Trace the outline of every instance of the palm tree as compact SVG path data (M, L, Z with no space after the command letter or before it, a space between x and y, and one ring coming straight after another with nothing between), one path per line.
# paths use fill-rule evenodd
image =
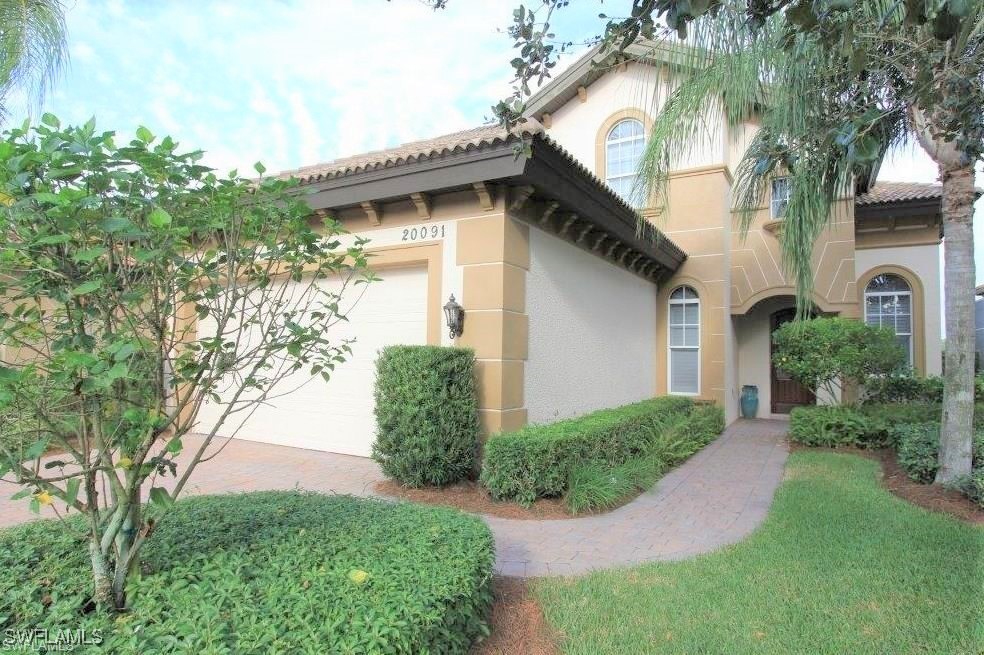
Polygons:
M58 0L0 0L0 117L6 115L8 102L11 92L17 89L24 89L32 99L40 100L67 63L66 28L62 3Z
M984 0L626 0L626 18L607 18L603 35L594 40L621 53L641 37L651 40L660 33L656 20L665 19L667 37L686 47L660 49L663 57L669 51L676 82L655 122L644 158L637 195L665 206L669 167L708 138L706 112L723 113L730 128L739 128L752 118L761 125L736 172L734 196L742 230L746 230L772 176L779 171L791 177L792 191L781 238L783 261L796 280L800 312L805 310L812 286L811 258L814 241L832 220L833 200L853 186L868 187L888 149L917 142L937 164L943 185L942 209L945 243L946 330L944 396L938 482L950 482L970 472L974 391L974 282L973 239L974 165L984 160ZM492 109L507 126L522 120L523 101L532 84L550 77L557 55L573 44L555 36L550 24L554 11L571 5L570 0L544 0L536 13L519 6L508 31L521 55L510 62L515 71L513 94Z
M665 205L668 176L673 163L707 141L707 112L722 112L728 125L738 129L754 118L760 126L735 173L734 200L742 231L747 229L773 175L780 172L791 179L792 191L781 236L783 263L796 279L801 311L806 309L813 282L811 262L813 244L834 217L834 201L857 184L870 184L887 150L917 142L937 164L942 182L946 303L945 383L938 482L949 482L970 472L974 390L974 256L973 235L974 169L984 150L984 1L959 2L959 17L947 12L948 0L927 0L943 10L915 17L911 13L920 2L867 1L863 2L804 2L752 24L748 1L718 2L716 10L687 20L686 48L670 49L677 86L669 92L654 124L641 169L640 194L652 195L660 206ZM608 38L619 44L625 35L609 31Z

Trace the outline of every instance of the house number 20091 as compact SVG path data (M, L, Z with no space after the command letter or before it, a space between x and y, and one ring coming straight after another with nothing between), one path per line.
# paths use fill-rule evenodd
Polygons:
M445 225L432 225L427 226L408 228L404 228L402 234L402 242L413 241L420 241L443 238L445 237Z

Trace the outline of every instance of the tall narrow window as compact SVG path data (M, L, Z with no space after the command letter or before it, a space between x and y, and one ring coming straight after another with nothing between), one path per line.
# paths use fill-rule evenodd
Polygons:
M700 364L700 301L696 292L692 287L684 286L676 289L671 293L669 303L669 392L675 394L698 394L700 382L699 368Z
M791 187L789 177L777 177L772 180L771 187L771 215L773 219L779 219L785 216L789 202Z
M634 119L625 119L615 124L608 133L606 140L605 172L607 184L619 195L627 201L631 201L645 144L644 128L641 121Z
M913 361L912 300L911 288L907 281L898 275L890 274L883 274L875 277L870 281L865 289L865 301L864 305L865 321L868 325L889 328L895 333L897 340L907 354L907 362L910 367Z

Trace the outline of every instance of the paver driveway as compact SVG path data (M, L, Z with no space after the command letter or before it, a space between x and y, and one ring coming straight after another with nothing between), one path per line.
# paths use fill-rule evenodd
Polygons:
M605 514L569 520L532 521L484 517L495 534L498 572L506 575L525 576L575 574L590 570L657 560L679 559L708 552L743 539L763 521L782 477L788 451L785 439L786 421L741 420L731 425L718 439L681 466L667 474L655 487L621 508ZM373 483L383 477L377 465L367 459L233 439L219 456L200 465L185 490L189 494L299 488L331 493L371 495ZM16 487L0 481L0 527L33 519L25 501L9 501ZM200 443L195 438L185 437L185 457Z

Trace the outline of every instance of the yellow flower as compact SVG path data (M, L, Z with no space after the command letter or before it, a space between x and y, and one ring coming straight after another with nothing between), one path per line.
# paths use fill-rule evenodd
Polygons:
M127 469L131 467L133 463L129 457L123 456L118 460L117 467L120 468Z
M369 575L366 571L359 569L352 569L348 574L348 578L354 583L358 585L364 584L368 579Z
M14 202L14 198L6 193L0 192L0 204L7 206L11 206Z
M34 495L35 499L42 505L51 505L54 501L54 497L47 491L40 491Z

